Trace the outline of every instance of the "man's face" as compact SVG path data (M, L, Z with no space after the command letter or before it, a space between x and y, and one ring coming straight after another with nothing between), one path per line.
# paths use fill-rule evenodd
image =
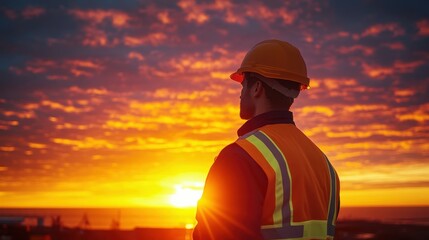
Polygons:
M255 106L251 97L251 90L247 85L247 81L246 79L240 84L242 84L242 88L240 98L240 115L241 119L247 120L252 118L254 116L255 112Z

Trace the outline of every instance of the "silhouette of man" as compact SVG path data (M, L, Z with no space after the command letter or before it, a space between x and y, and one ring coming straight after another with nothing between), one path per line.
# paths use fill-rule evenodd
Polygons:
M288 42L277 40L266 40L255 45L246 55L239 69L230 78L242 84L240 100L240 118L248 120L238 131L239 138L221 151L208 173L203 194L198 204L196 219L198 223L193 232L193 240L213 240L294 239L333 239L335 232L335 226L339 208L339 180L335 170L323 152L295 126L292 113L288 110L301 90L307 89L309 85L306 66L299 50Z

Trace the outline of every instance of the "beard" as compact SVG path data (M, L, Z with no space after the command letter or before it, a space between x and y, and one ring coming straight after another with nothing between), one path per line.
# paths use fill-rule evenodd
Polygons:
M255 112L255 106L250 100L250 96L243 96L240 100L240 118L245 120L249 120L250 119L254 116Z

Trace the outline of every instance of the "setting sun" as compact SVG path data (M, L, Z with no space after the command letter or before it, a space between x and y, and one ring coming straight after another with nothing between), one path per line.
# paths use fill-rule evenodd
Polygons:
M171 195L170 200L171 205L181 208L182 207L196 207L197 203L200 198L202 194L203 183L195 182L196 183L186 184L181 184L175 185L176 192L175 193Z

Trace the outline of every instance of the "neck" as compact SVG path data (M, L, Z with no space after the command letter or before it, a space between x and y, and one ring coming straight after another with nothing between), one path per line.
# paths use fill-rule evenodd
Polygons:
M274 107L269 104L268 101L264 100L266 101L261 101L256 104L255 107L255 112L253 117L254 117L261 114L272 111L288 111L291 109L288 107L283 107L285 108L278 107Z

